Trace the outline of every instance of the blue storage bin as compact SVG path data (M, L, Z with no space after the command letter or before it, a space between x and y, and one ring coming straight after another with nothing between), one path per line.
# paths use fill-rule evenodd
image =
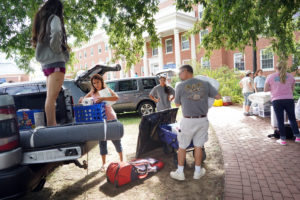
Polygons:
M44 112L42 110L36 109L32 109L34 110L18 111L16 112L18 120L19 129L22 130L34 129L35 127L35 122L34 113L40 112Z
M77 123L88 122L99 122L104 121L105 118L106 120L105 109L105 103L98 103L100 104L96 104L88 106L74 106L73 108L74 112L75 120Z
M170 124L168 125L160 125L160 129L159 133L161 141L171 146L175 149L179 149L177 137L177 133L172 132L172 125L174 124ZM193 147L193 142L191 142L191 144L187 147L189 148Z

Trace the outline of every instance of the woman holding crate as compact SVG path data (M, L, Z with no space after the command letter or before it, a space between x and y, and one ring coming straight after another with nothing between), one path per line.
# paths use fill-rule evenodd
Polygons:
M119 98L117 94L112 90L108 87L106 88L103 78L98 74L96 74L92 76L91 81L91 86L92 86L91 90L84 98L92 97L95 104L96 103L100 103L104 101L117 101ZM99 144L100 148L100 152L102 159L102 166L100 170L103 172L105 171L106 158L107 152L108 154L107 147L107 142L106 140L104 141L100 141ZM106 104L105 107L105 111L106 117L108 121L112 120L116 120L117 118L116 114L111 106L112 105ZM113 145L114 144L115 148L119 155L120 159L120 161L123 161L123 157L122 150L121 140L112 140ZM104 89L109 91L110 95L104 96L106 97L99 95L102 93L99 91L103 91ZM81 98L80 97L79 103L81 103L83 99Z

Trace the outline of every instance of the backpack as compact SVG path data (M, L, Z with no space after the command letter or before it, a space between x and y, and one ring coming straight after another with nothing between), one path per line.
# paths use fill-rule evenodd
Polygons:
M285 125L286 138L287 139L295 140L295 135L294 137L293 132L290 125ZM268 137L271 138L275 138L279 139L280 138L280 134L279 130L274 130L274 133L273 134L269 134Z
M107 181L111 183L116 187L119 187L126 184L136 180L138 179L142 179L147 177L149 172L156 172L161 169L162 169L164 165L163 162L152 158L149 158L145 159L139 159L133 160L129 162L111 162L106 171Z

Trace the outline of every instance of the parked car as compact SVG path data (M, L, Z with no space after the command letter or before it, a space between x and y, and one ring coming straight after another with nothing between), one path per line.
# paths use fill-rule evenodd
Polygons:
M155 102L149 98L149 94L152 88L159 84L159 80L155 75L150 77L141 77L127 78L115 80L106 81L106 84L112 89L119 95L119 100L112 106L117 113L132 111L138 111L142 115L149 114L155 111ZM96 65L96 66L78 76L74 79L65 79L63 85L63 89L68 89L70 92L72 97L75 104L78 102L79 98L85 96L90 90L91 86L90 79L94 74L98 74L102 75L108 71L118 71L122 68L119 64L114 67L110 67L101 65ZM0 85L0 93L6 93L12 95L19 95L23 94L45 92L46 90L46 81L28 81L30 82L25 82L4 84Z
M149 98L149 94L153 87L154 87L160 83L157 77L151 76L153 77L141 77L127 78L115 80L106 81L107 86L116 92L119 96L119 100L114 104L112 106L117 113L129 111L138 111L142 115L150 114L154 112L156 105L153 100Z
M2 84L0 90L0 130L0 199L9 199L18 197L30 191L38 191L42 189L46 181L46 177L56 168L61 165L73 163L79 167L84 168L88 167L86 163L79 163L77 159L84 155L98 143L98 141L104 138L105 132L104 126L110 127L106 130L114 132L106 135L111 139L118 139L122 137L123 133L123 125L117 121L108 122L105 126L102 122L94 122L75 124L73 114L73 99L70 92L73 86L74 91L80 94L74 93L74 95L83 96L84 92L80 89L74 89L79 82L73 81L65 81L64 85L71 84L70 89L62 89L59 94L57 101L56 117L59 126L53 127L46 127L33 130L19 130L15 111L21 109L44 109L44 104L46 96L45 83L44 81L36 82ZM94 70L85 72L79 79L83 80L83 75L87 79L95 73L99 73L102 75L107 71L116 71L120 69L120 66L113 67L101 66L96 66Z

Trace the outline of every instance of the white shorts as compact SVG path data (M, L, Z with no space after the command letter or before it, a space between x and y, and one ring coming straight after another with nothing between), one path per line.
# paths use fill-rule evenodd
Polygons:
M179 146L181 149L185 149L190 145L191 141L193 141L194 147L203 147L204 143L208 141L208 133L209 123L207 117L203 117L205 118L183 118L180 123L180 126L181 132L178 133L177 138Z

